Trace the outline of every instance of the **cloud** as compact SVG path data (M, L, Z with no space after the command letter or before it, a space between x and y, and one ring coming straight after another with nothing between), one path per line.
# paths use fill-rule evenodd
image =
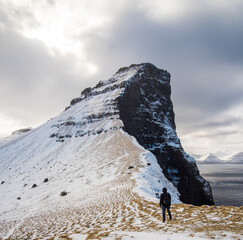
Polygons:
M47 2L51 5L55 5L55 0L47 0Z
M28 126L44 121L61 111L69 103L70 99L76 97L84 87L92 86L100 80L105 80L112 76L120 67L142 62L151 62L158 67L166 69L171 73L172 97L176 118L177 129L186 146L191 146L190 140L206 148L217 145L217 134L222 134L222 127L227 128L227 132L232 132L231 138L227 138L228 143L232 142L238 128L242 127L243 115L239 113L243 106L243 85L242 78L243 50L241 46L243 41L243 17L241 11L243 5L242 1L211 0L197 1L190 0L178 1L141 0L127 1L116 1L106 0L101 3L94 1L34 1L23 0L20 4L4 1L0 8L0 50L1 112L10 118L20 121ZM213 128L215 137L210 137L205 145L205 138L195 133L202 131L205 135Z
M112 58L112 67L116 66L127 65L134 62L144 62L149 61L155 64L159 67L166 68L172 75L173 98L176 104L181 107L186 105L189 110L193 108L199 109L206 114L216 114L227 109L242 100L243 92L243 85L236 84L238 78L242 73L242 69L238 67L242 65L241 53L242 49L238 43L242 42L243 38L243 34L237 33L241 28L240 23L224 29L220 20L215 20L214 16L215 12L209 13L204 17L200 13L192 19L188 18L179 22L166 23L154 21L147 18L143 11L129 8L116 17L114 23L105 29L110 37L107 39L103 38L98 35L88 36L88 43L86 47L89 56L103 69L110 65Z
M201 124L201 126L199 127L214 128L221 127L225 127L232 126L232 125L240 123L242 120L243 119L236 117L238 118L232 118L223 120L219 119L216 121L211 121L207 123Z
M0 96L0 107L1 113L8 117L15 119L21 119L22 124L28 122L28 125L35 125L47 120L61 111L68 104L72 97L73 92L80 93L76 90L86 83L79 80L83 76L73 68L74 63L72 56L50 55L44 45L40 42L27 39L14 32L6 30L0 30L0 49L1 53L0 60L0 77L1 81Z

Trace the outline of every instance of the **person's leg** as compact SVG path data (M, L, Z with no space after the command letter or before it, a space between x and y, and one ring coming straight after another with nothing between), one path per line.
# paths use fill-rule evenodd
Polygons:
M165 222L165 210L166 210L165 206L162 206L163 218L163 222Z
M168 205L167 210L170 220L172 220L172 218L170 210L170 205L169 207Z

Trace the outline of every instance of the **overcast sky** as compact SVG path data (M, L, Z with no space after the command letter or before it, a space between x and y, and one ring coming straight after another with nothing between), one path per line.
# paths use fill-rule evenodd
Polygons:
M205 154L211 152L236 152L243 151L243 16L243 0L103 0L0 0L0 137L4 137L12 133L16 129L28 127L36 127L62 112L72 99L78 96L85 87L93 86L101 80L109 79L120 67L127 66L133 63L150 62L160 68L168 70L171 74L172 98L176 119L177 131L185 150L190 153Z

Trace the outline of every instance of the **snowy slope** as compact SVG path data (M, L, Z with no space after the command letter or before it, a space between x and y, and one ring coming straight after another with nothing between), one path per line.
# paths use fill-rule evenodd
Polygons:
M206 206L198 207L181 204L179 200L179 193L172 183L168 181L163 174L155 156L139 144L136 139L123 130L124 124L120 119L116 101L118 96L122 94L126 85L134 81L135 76L144 65L140 64L124 68L107 81L100 82L93 88L84 89L80 97L74 99L64 112L37 128L30 131L8 137L0 141L0 191L0 239L41 239L45 240L74 239L145 239L161 239L161 237L168 239L230 239L239 237L240 233L242 209L228 207L224 209ZM173 222L161 223L161 210L158 205L158 197L162 187L167 187L172 197L172 207ZM178 148L178 144L173 145L173 140L179 141L170 127L170 122L165 122L168 144L172 147ZM185 161L194 162L188 155Z
M240 153L236 153L232 155L229 157L228 156L227 163L234 164L243 164L243 152L238 152Z
M163 175L155 157L138 144L136 140L122 130L123 124L119 119L117 110L113 102L122 91L122 83L132 77L139 67L137 66L124 72L116 74L113 78L101 84L95 90L93 95L82 99L59 115L37 128L1 143L0 148L0 178L1 182L0 211L0 220L2 228L1 235L7 237L22 225L28 224L28 219L54 212L59 213L71 208L86 208L103 204L111 205L121 202L127 202L133 196L132 192L148 199L156 201L155 194L160 192L161 188L165 186L171 194L173 203L179 202L179 195L176 189ZM67 196L60 196L61 191L67 191ZM34 183L38 186L33 187ZM48 181L44 182L47 177Z

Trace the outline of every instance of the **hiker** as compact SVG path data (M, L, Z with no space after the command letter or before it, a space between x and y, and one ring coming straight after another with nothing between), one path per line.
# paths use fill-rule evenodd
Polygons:
M172 219L172 217L170 212L171 200L171 195L167 192L167 188L164 187L162 190L163 192L160 196L160 207L162 208L163 214L163 222L165 222L165 214L166 208L170 219L171 221Z

